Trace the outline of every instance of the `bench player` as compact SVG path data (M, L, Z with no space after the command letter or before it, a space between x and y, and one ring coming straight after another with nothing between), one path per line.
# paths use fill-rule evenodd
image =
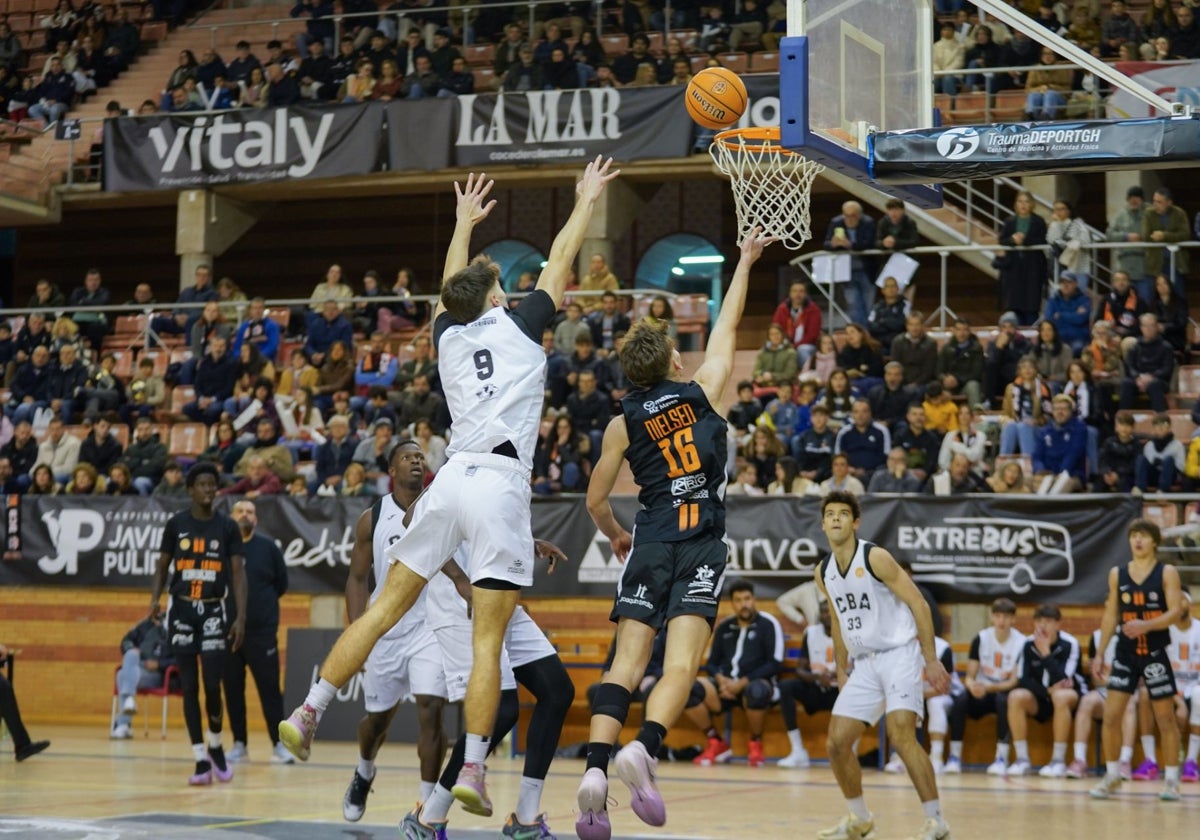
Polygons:
M534 548L530 522L530 473L540 425L546 362L540 339L562 300L568 275L603 189L620 172L598 157L586 169L576 188L577 200L569 219L556 237L534 292L509 311L498 265L483 257L468 264L471 233L496 205L486 199L494 183L471 175L462 189L456 182L456 223L446 261L442 291L434 316L433 336L452 424L448 460L415 506L412 528L387 551L393 563L384 590L359 620L347 628L327 658L304 703L280 727L281 741L300 759L307 760L320 715L340 688L359 670L377 640L408 611L427 582L465 540L469 562L466 571L472 582L474 663L465 699L466 757L454 794L465 804L479 809L487 798L484 766L500 696L500 657L504 635L522 588L531 585Z
M685 709L716 616L726 562L723 490L727 453L727 426L720 400L732 370L737 326L744 307L750 268L772 240L756 228L742 241L739 261L694 380L683 380L680 357L665 332L643 319L629 330L619 352L620 365L634 387L621 402L622 411L605 429L601 456L593 472L587 495L588 510L599 529L609 538L616 554L625 562L611 617L617 624L617 647L612 664L595 695L585 774L578 792L577 835L586 840L607 840L612 833L606 808L609 758L651 654L656 635L665 622L667 635L663 674L646 699L644 721L636 740L621 750L615 762L618 775L630 788L633 813L652 826L666 823L665 807L654 783L658 752L667 731ZM640 490L635 542L614 516L609 500L622 461L627 459Z
M966 719L978 720L993 713L997 718L997 740L994 762L987 768L988 775L1006 775L1008 751L1008 694L1017 686L1019 679L1018 668L1026 637L1012 626L1017 612L1015 603L1007 598L997 598L991 606L991 626L980 630L972 642L968 656L964 692L956 697L950 715L951 745L961 745L965 734Z

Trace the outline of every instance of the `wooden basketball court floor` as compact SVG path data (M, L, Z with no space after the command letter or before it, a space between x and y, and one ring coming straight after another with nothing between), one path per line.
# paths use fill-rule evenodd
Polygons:
M10 740L0 746L0 840L120 840L134 838L234 840L238 838L375 840L400 836L396 825L417 798L416 747L387 743L380 755L374 788L364 820L354 825L341 820L341 800L358 757L354 744L317 741L309 763L287 766L270 764L265 735L252 732L249 763L239 764L232 783L189 789L190 752L176 731L164 742L155 737L113 742L101 731L76 727L34 727L33 737L53 739L51 749L19 765L13 761ZM1086 793L1093 781L1047 780L1034 777L1004 780L974 772L942 779L942 801L955 838L1044 838L1048 840L1200 836L1200 785L1185 785L1181 803L1159 803L1159 783L1128 783L1115 801L1093 802ZM664 762L660 767L660 783L668 808L668 824L659 830L642 825L627 808L627 790L614 779L613 838L808 838L843 814L843 803L827 765L798 771L736 764L710 768ZM864 777L867 802L877 816L877 840L910 838L921 821L921 810L906 778L867 770ZM521 769L520 759L499 758L489 762L489 787L498 815L490 821L452 810L449 837L464 840L499 837L499 826L515 802ZM550 827L559 838L574 838L574 794L584 763L560 758L552 767L543 800Z

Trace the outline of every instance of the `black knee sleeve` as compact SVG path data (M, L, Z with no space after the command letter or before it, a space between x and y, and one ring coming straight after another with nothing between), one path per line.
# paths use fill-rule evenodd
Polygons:
M685 707L690 709L700 705L704 702L706 692L703 684L698 678L692 684Z
M744 694L746 708L754 710L764 710L769 708L773 698L774 688L768 680L755 679L747 684Z
M612 683L602 683L596 692L593 714L609 716L615 719L623 726L626 721L632 698L631 692L622 686Z

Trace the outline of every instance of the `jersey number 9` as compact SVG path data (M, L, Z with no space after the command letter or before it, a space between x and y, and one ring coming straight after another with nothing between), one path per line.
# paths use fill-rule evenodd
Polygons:
M474 353L473 357L478 379L485 380L491 378L494 373L494 367L492 355L489 350L483 349Z

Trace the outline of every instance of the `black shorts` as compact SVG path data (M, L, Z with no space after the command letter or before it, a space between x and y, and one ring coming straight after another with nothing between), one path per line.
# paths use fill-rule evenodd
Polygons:
M728 551L722 536L713 531L706 531L689 539L675 542L637 542L636 538L622 574L610 619L615 622L622 618L634 619L658 630L673 618L682 615L697 615L705 617L711 628L717 615Z
M790 690L792 696L799 702L806 712L810 716L822 711L831 711L838 696L838 691L837 687L825 688L814 682L807 682L798 679L787 681L781 685L781 690Z
M168 632L171 651L176 657L220 653L226 652L228 628L224 602L220 600L198 601L172 597L169 602L165 622Z
M1127 654L1118 649L1115 654L1108 684L1109 690L1132 694L1137 690L1139 681L1143 681L1151 699L1156 700L1166 699L1176 694L1177 690L1172 667L1165 650L1159 650L1146 655Z

